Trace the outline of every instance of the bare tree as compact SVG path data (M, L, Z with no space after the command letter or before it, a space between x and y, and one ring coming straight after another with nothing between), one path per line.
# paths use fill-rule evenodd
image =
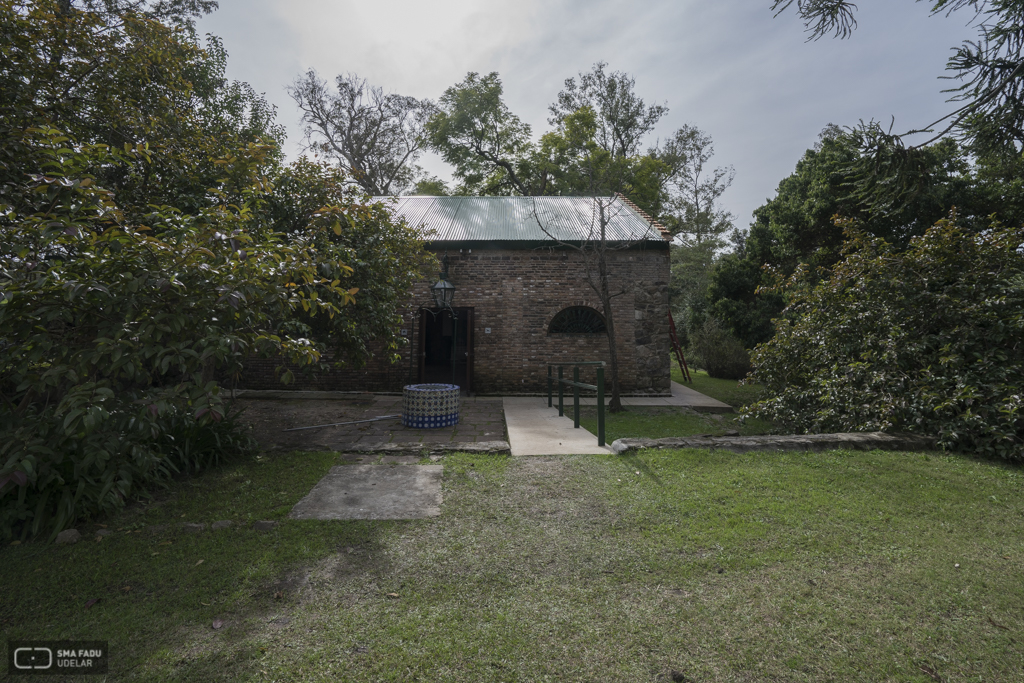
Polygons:
M435 110L433 102L395 94L390 94L352 73L336 76L334 93L314 70L309 70L305 75L298 78L288 90L302 112L308 148L335 159L368 194L382 196L400 194L412 188L419 171L416 162L423 149L423 125Z
M544 233L561 247L575 251L581 258L587 283L596 294L601 303L609 349L609 369L608 376L611 386L609 412L622 412L621 394L616 331L612 305L613 299L631 292L625 284L620 285L619 291L614 291L611 282L610 257L613 253L635 247L656 236L661 237L656 223L652 222L641 231L623 232L623 223L615 221L618 217L637 208L619 192L609 196L595 196L590 198L593 203L591 219L587 228L575 232L560 222L559 218L537 209L536 198L534 198L534 218ZM610 229L614 222L615 230Z

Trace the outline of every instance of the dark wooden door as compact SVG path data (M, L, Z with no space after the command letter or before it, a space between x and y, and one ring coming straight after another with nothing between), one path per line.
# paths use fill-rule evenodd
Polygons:
M422 383L424 380L424 368L426 356L426 332L428 311L422 308L420 312L419 329L417 355L418 356L417 373L417 382Z
M475 356L474 349L474 317L475 313L473 307L468 307L464 309L467 321L467 325L466 332L467 336L466 351L466 386L465 388L468 394L473 391L474 360Z

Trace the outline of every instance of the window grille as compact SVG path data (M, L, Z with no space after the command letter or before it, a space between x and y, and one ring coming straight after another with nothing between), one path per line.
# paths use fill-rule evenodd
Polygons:
M554 317L549 325L548 334L593 334L606 333L607 330L603 316L594 309L584 306L574 306L562 310Z

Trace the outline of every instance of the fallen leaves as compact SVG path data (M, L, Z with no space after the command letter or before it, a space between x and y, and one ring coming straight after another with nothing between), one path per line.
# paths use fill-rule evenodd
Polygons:
M396 599L400 597L399 594L395 593L386 593L387 597L391 598Z
M217 619L212 622L212 629L217 630L221 629L224 625L224 621L219 619Z
M198 567L200 565L204 563L204 559L199 559L194 566Z
M89 600L85 603L85 607L86 609L90 608L101 600L101 598L95 598Z

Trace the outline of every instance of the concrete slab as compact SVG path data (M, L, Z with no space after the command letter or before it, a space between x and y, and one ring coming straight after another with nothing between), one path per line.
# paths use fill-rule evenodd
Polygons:
M296 504L288 516L293 519L340 520L347 519L415 519L439 516L442 499L441 488L443 465L345 465L332 467L328 474L316 484L309 494Z
M698 412L711 413L733 413L733 407L673 381L671 383L672 397L624 397L620 399L624 406L665 406L684 407ZM592 396L580 398L580 405L596 406L596 398ZM567 394L564 400L567 413L572 404L571 394ZM556 396L554 402L558 401Z
M610 448L597 446L597 437L583 428L574 429L571 417L558 417L557 408L547 408L546 397L505 397L503 401L505 412L505 419L512 456L579 454L601 454L610 452Z
M723 402L700 393L686 386L672 381L672 401L679 401L683 405L688 407L698 412L717 413L729 413L734 412L733 407ZM672 403L669 405L677 405L677 403Z

